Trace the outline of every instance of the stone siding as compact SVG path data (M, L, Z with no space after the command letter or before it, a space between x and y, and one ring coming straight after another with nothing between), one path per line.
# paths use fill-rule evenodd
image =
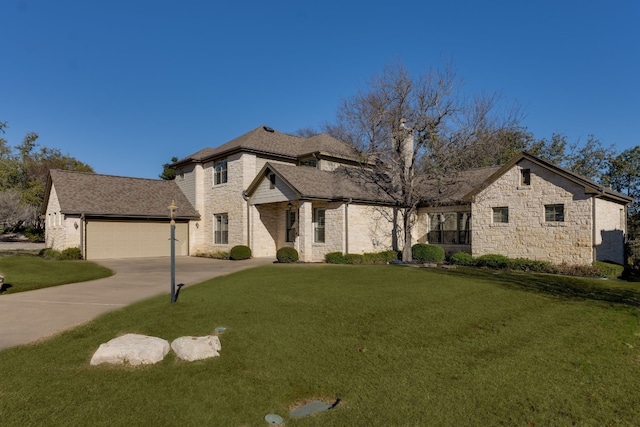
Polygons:
M63 250L72 247L80 247L81 229L82 223L79 216L74 216L64 215L61 211L58 197L54 186L52 186L45 215L45 247L57 250Z
M593 259L592 230L592 198L584 193L584 188L562 177L528 161L524 160L508 171L476 196L472 205L472 255L499 254L514 258L521 257L558 263L579 264L590 264ZM564 222L545 222L545 206L550 204L564 204ZM495 207L508 207L509 211L508 223L493 223L493 214L491 210ZM520 185L521 169L531 169L531 184L527 186Z
M596 223L594 241L596 252L596 259L602 261L612 261L621 264L625 263L624 245L626 230L626 211L623 205L606 200L595 198Z

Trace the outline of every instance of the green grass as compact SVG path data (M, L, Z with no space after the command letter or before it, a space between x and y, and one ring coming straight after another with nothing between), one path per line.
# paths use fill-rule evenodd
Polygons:
M287 426L482 426L637 425L640 415L640 314L630 295L615 303L598 295L619 291L614 282L573 279L567 282L573 290L583 286L590 291L560 293L563 279L554 276L425 269L388 266L319 266L275 265L247 271L184 288L177 303L171 306L163 296L117 311L44 343L0 351L0 424L13 426L44 425L166 425L265 426L264 415L274 412L284 417ZM171 340L183 335L206 335L219 325L229 328L221 337L221 358L190 363L175 360L171 354L159 365L139 367L90 367L89 359L100 344L124 333L143 333ZM303 419L289 419L288 410L296 402L317 398L332 400L339 397L343 400L335 410ZM640 288L623 287L637 298Z
M109 276L113 274L111 270L88 261L63 261L47 260L34 256L1 256L0 261L0 271L5 277L5 284L10 285L5 293L12 293L32 290L65 284L92 280Z

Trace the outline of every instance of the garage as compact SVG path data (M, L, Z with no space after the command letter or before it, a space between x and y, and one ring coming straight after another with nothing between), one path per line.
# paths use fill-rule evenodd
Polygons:
M85 234L86 238L85 259L129 258L144 257L158 257L170 255L170 227L168 221L128 221L106 220L86 220L85 225ZM176 224L176 239L175 250L176 256L189 256L188 223L183 222Z

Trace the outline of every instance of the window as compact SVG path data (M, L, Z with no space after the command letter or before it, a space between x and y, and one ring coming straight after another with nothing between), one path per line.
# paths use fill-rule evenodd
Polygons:
M296 235L296 211L289 209L286 213L286 242L294 242Z
M493 209L492 207L493 213L493 222L494 224L501 223L508 223L509 221L509 214L508 207L494 207Z
M545 222L564 222L564 204L553 204L551 205L545 205Z
M314 239L315 243L325 243L325 209L317 208L313 210Z
M317 168L317 160L315 159L308 159L310 160L305 160L300 162L300 166L303 166Z
M433 213L429 214L429 231L427 235L427 239L428 243L448 244L471 244L470 223L471 214L468 212L451 212L449 213Z
M275 174L271 173L268 176L270 183L270 189L274 189L275 187L276 182L276 178Z
M214 244L228 244L228 214L215 214L214 217L215 226L214 237Z
M227 182L227 160L223 159L215 162L214 167L214 185L218 185Z
M521 186L530 186L531 184L531 176L530 169L522 169L521 172Z

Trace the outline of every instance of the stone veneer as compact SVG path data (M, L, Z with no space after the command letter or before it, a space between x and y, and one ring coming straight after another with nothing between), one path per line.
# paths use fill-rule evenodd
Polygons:
M62 214L58 197L54 186L52 186L45 215L46 226L45 229L45 247L57 250L63 250L70 247L80 247L80 228L81 222L79 216L70 216ZM73 225L78 223L78 229Z
M584 193L584 188L527 160L523 160L505 173L476 196L472 204L472 255L499 254L514 258L519 257L549 261L554 263L589 264L593 259L593 246L592 197ZM564 222L545 222L545 206L550 204L564 204ZM493 223L493 207L509 207L509 223ZM531 185L525 186L520 183L522 169L531 169Z

